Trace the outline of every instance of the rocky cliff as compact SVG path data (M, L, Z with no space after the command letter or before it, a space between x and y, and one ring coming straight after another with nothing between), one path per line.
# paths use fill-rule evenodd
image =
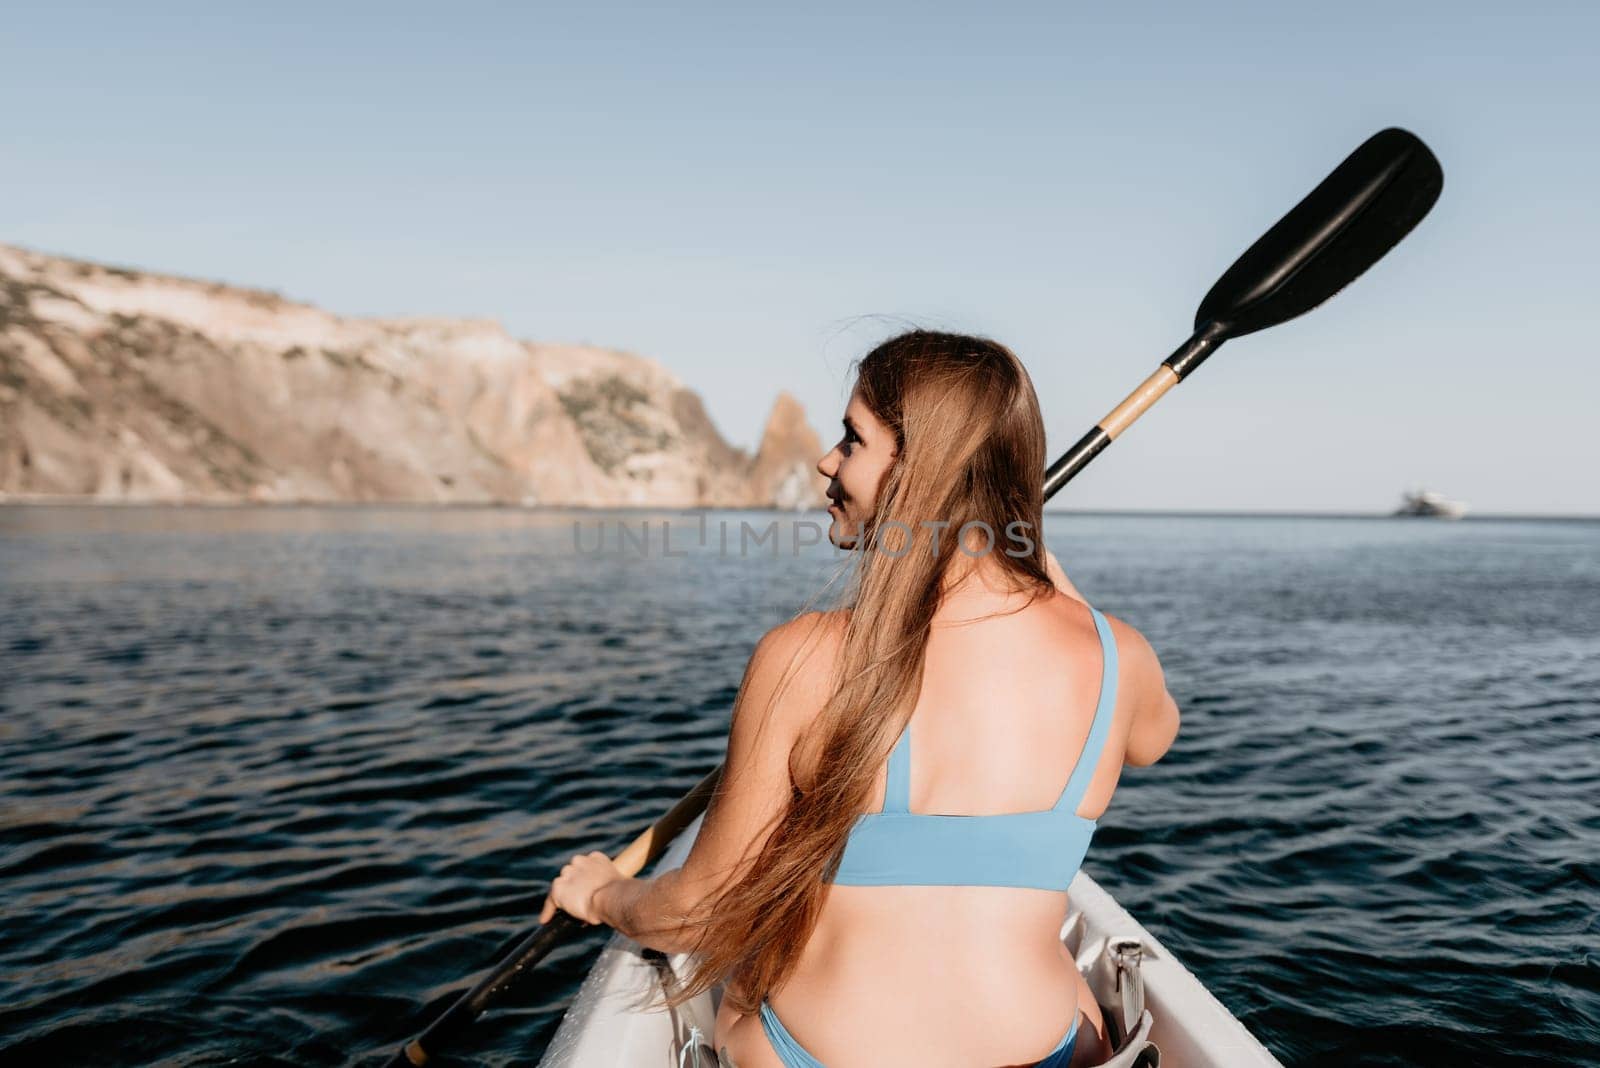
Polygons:
M825 481L812 470L822 448L795 400L780 393L755 457L731 446L717 432L697 396L655 360L597 348L520 342L494 322L433 319L380 320L344 318L265 292L97 265L0 245L0 497L165 501L423 501L605 506L805 507L821 502Z

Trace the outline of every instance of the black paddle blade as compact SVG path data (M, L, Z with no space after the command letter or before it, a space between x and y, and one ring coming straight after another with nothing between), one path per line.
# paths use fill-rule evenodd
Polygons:
M1388 128L1368 139L1252 246L1222 275L1201 303L1194 324L1219 340L1245 335L1297 317L1327 300L1373 265L1413 229L1430 210L1442 190L1443 172L1435 156L1417 136L1398 128Z

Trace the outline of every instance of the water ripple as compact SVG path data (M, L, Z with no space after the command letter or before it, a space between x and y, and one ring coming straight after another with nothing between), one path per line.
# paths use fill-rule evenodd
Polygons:
M0 728L8 763L0 788L0 875L7 889L7 922L0 929L0 1044L23 1063L346 1064L383 1056L502 952L538 909L549 876L574 851L618 848L720 760L729 710L754 641L816 588L832 564L827 555L647 559L574 555L568 515L507 509L0 509ZM1162 764L1130 773L1091 850L1088 867L1289 1065L1600 1063L1600 765L1600 524L1491 521L1457 523L1075 516L1052 519L1052 547L1099 605L1141 627L1160 651L1185 717L1179 744ZM474 1028L466 1058L495 1065L536 1059L604 934L557 951L509 1005Z

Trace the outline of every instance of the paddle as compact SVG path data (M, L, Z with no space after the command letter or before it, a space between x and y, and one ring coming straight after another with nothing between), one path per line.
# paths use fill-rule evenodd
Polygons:
M1205 296L1196 313L1193 335L1138 387L1047 470L1044 491L1046 501L1172 387L1196 369L1224 341L1282 323L1316 307L1357 278L1406 236L1432 208L1442 190L1443 174L1437 159L1419 138L1400 128L1387 128L1369 138L1228 268Z
M1193 335L1136 389L1047 470L1043 494L1046 501L1175 384L1194 370L1223 342L1291 319L1322 303L1374 264L1426 215L1442 190L1442 170L1430 150L1411 133L1391 127L1371 137L1240 257L1219 279L1198 307ZM421 1065L474 1020L519 977L584 924L559 910L550 922L528 933L502 962L389 1061L390 1068ZM619 869L631 877L657 858L674 836L703 811L722 771L720 765L614 859Z

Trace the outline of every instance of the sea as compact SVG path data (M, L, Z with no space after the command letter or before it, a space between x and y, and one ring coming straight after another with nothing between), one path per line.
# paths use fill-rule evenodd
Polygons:
M752 648L765 630L837 593L846 559L819 538L822 514L398 507L169 507L0 506L0 1042L8 1065L334 1065L379 1063L496 960L534 922L550 878L573 853L621 848L721 760L731 706ZM1600 520L1058 513L1048 516L1045 539L1090 602L1142 630L1159 654L1183 718L1177 743L1157 766L1127 771L1085 866L1286 1065L1600 1065ZM598 928L555 953L436 1064L535 1065L606 935Z

